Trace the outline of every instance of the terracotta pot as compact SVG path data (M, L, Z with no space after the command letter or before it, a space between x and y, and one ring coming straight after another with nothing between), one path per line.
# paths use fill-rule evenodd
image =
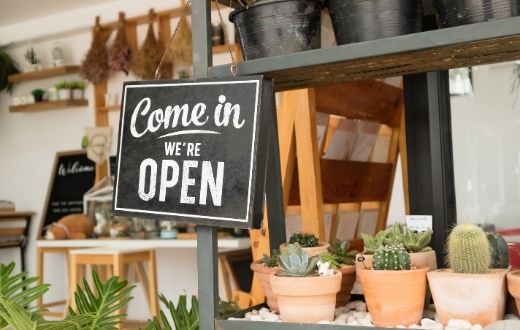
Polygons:
M517 310L520 311L520 270L516 270L516 271L509 272L507 275L507 285L510 293L515 299Z
M338 270L331 276L286 277L271 274L270 278L272 289L277 296L280 313L281 321L303 323L315 323L319 321L333 321L336 302L336 294L340 291L342 275Z
M426 291L426 275L428 268L423 267L415 269L395 271L359 269L358 272L362 285L368 309L375 326L384 327L402 325L408 326L414 324L419 324L422 318Z
M308 255L310 257L314 256L319 255L327 250L330 245L329 243L323 242L319 242L319 245L315 247L302 247L302 251L303 249ZM287 251L287 243L285 243L280 245L280 251L282 254Z
M271 311L279 313L278 304L276 296L272 290L270 282L270 275L275 273L278 269L277 267L271 268L273 267L266 267L261 261L256 261L251 264L251 269L255 272L258 277L261 286L264 291L266 297L267 303Z
M486 274L459 274L447 269L432 271L427 274L431 291L436 309L438 321L446 325L450 319L461 319L466 320L473 324L479 324L485 326L495 321L503 319L505 309L506 291L506 277L507 269L500 269L492 270Z
M356 266L349 266L345 265L339 269L342 275L341 286L340 290L337 294L336 299L336 307L344 306L345 304L349 302L351 296L351 292L354 284L356 280Z

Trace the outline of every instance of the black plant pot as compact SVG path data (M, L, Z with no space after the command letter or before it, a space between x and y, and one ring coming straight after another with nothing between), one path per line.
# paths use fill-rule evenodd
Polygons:
M247 8L238 9L232 12L229 17L230 21L234 23L244 57L248 60L279 55L315 49L321 47L321 19L322 1L318 0L263 0L254 3Z
M450 27L481 22L512 17L520 15L520 0L436 0L436 7L439 24L443 27Z
M43 95L33 95L35 102L42 102L43 100Z
M422 0L327 0L326 4L330 14L336 39L338 45L353 43L384 38L413 33L420 32L422 28Z

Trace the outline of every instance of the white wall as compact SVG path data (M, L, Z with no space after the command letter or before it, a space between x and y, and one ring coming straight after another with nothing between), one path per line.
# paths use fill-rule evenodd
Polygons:
M28 113L10 113L8 109L11 97L5 91L0 94L0 199L7 199L15 202L17 210L31 210L37 213L33 220L27 252L27 264L30 275L35 273L35 242L54 157L57 151L79 149L85 126L94 126L93 91L90 85L85 92L90 104L86 107ZM79 64L90 45L91 39L91 29L96 15L101 15L102 22L117 20L118 11L124 11L128 17L146 14L151 7L158 11L178 7L181 1L161 0L119 0L30 21L0 28L0 45L8 46L3 48L22 66L24 52L30 39L38 54L42 58L44 67L51 67L51 50L55 40L60 40L65 49L69 64ZM179 249L172 253L172 250L158 250L157 258L159 273L159 291L174 299L185 290L189 294L195 293L197 285L196 270L196 249ZM66 268L63 256L49 255L46 260L45 279L53 284L53 288L46 297L50 300L61 299L65 293ZM73 75L22 83L16 86L12 95L28 95L33 88L48 88L58 81L64 79L76 80L78 76ZM129 311L133 318L147 318L147 309L140 307L145 304L141 292L137 292L138 297L131 305ZM109 93L120 93L122 80L135 78L131 76L127 77L122 73L112 74L109 83ZM10 250L0 250L0 262L20 261L17 249ZM110 123L114 128L114 137L117 136L118 112L110 113ZM143 41L147 28L144 24L138 28L138 41ZM216 64L229 62L229 56L225 54L215 58ZM228 35L233 36L233 31L228 28ZM227 17L228 11L224 11L223 16ZM176 21L172 21L173 28Z
M520 226L520 101L517 93L511 93L511 85L513 81L513 63L503 63L495 65L478 67L474 70L473 81L474 95L451 97L451 104L457 211L458 221L470 221L476 223L494 223L499 230Z

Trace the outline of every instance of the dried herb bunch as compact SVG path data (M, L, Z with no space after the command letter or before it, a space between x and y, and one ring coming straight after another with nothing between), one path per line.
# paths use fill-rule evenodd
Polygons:
M114 42L108 53L108 61L110 69L114 71L122 71L126 74L128 74L131 54L131 50L127 40L126 33L125 24L125 16L123 12L119 12L119 20L117 32Z
M108 62L108 52L100 34L99 15L96 19L96 23L94 31L94 35L91 46L82 63L80 70L80 76L85 79L93 83L98 83L108 78L109 69Z
M175 38L172 43L168 44L166 52L166 59L172 62L188 65L192 64L192 31L186 16L182 16L179 23Z
M155 76L155 72L160 62L164 49L160 43L156 39L153 26L155 17L153 10L150 10L149 17L150 20L146 37L141 47L133 57L130 66L131 71L137 76L142 79L153 79Z

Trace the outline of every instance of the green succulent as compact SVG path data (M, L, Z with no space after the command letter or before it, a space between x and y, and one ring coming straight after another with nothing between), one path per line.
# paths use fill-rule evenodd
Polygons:
M289 244L292 244L297 243L302 247L315 247L319 245L319 240L316 236L312 234L300 233L296 233L291 236L289 240Z
M71 87L71 83L67 81L61 81L57 83L53 86L58 90L63 89L70 89Z
M337 263L347 265L355 265L355 257L358 252L357 250L348 251L349 247L349 241L341 241L336 239L328 249L329 252L334 256Z
M274 249L270 256L265 254L262 256L261 261L265 266L271 268L278 267L278 260L279 250Z
M374 254L373 261L374 269L377 270L410 270L411 268L410 254L400 245L386 245L378 248Z
M329 262L330 266L330 269L339 269L340 267L340 263L339 263L334 255L327 251L320 254L319 259L322 262Z
M280 276L297 277L303 277L311 275L316 273L316 267L319 257L317 256L309 257L306 252L302 249L298 243L292 244L287 244L287 251L278 256L278 263L282 270L276 274Z
M367 234L362 234L362 238L364 243L364 254L374 254L379 247L390 245L403 245L409 253L413 253L431 251L432 249L428 245L430 244L433 232L430 228L426 232L417 233L406 227L406 225L399 223L397 223L390 227L377 233L374 237Z

